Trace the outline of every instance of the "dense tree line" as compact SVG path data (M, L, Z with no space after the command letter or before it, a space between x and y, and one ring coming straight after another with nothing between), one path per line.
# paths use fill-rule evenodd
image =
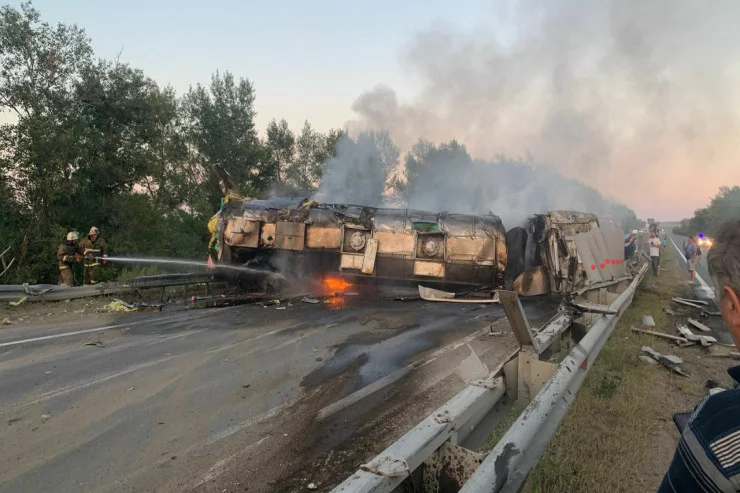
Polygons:
M56 248L69 230L84 232L92 225L99 226L114 254L194 258L205 256L208 239L206 224L223 200L210 166L220 164L232 174L246 197L263 198L272 195L314 196L320 200L377 205L389 205L473 213L526 214L546 208L576 208L636 221L632 210L604 199L598 192L550 170L501 157L492 163L473 159L458 141L436 144L422 138L403 158L387 131L370 131L351 137L340 130L319 133L307 120L298 133L291 130L285 120L271 120L262 139L255 125L255 89L250 81L227 72L213 74L210 85L196 85L180 96L170 87L161 87L141 71L121 61L96 59L85 32L74 25L48 25L28 2L19 7L5 6L0 11L0 109L5 122L0 129L0 251L10 244L16 264L1 282L57 282ZM116 267L107 269L108 278L116 274Z
M740 187L736 186L732 187L723 186L711 201L707 207L696 210L694 216L690 218L683 219L678 227L673 230L680 234L687 235L705 234L711 236L715 235L721 225L728 221L740 218Z
M11 246L16 265L3 281L55 282L55 249L69 229L84 232L93 224L99 227L117 254L141 254L184 257L203 256L207 240L206 221L219 208L220 193L210 165L220 163L232 173L248 197L265 197L271 188L285 193L312 192L319 184L323 163L332 156L341 132L337 130L324 134L313 129L308 122L296 137L283 121L270 123L265 140L260 140L254 121L255 91L250 81L227 72L214 74L209 86L196 85L179 98L171 87L161 87L141 71L121 62L96 59L85 32L76 26L46 24L28 2L17 8L5 5L0 11L0 106L5 122L0 130L0 243Z

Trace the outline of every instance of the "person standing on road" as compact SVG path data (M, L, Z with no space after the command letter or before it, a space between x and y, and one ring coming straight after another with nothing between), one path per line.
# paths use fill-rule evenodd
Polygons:
M99 231L97 227L93 226L88 233L88 237L81 242L80 246L80 250L84 258L84 284L98 284L100 277L100 265L107 265L108 247L105 241L99 235Z
M651 232L650 234L649 245L650 256L652 265L652 269L655 276L659 275L660 254L660 250L662 247L662 243L655 233Z
M740 492L740 387L740 365L728 369L728 373L735 383L735 387L704 398L688 416L677 415L674 419L682 434L672 462L659 488L658 493L672 493L702 491ZM716 290L716 297L723 318L738 350L740 350L740 221L736 220L723 226L707 258L709 272Z
M636 237L634 234L630 234L625 240L624 245L624 256L625 260L630 259L634 253L636 249Z
M68 233L64 242L59 246L57 256L61 282L59 283L70 287L74 287L74 276L73 271L74 263L77 258L78 248L78 233L73 231Z
M691 276L689 283L694 285L696 281L696 266L698 255L698 248L696 244L693 236L688 236L688 245L686 246L685 255L688 264L688 268Z

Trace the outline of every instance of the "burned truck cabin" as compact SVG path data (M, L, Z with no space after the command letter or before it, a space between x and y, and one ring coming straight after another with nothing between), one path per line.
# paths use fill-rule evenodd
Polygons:
M494 215L468 215L338 204L320 204L309 199L275 198L267 200L229 200L220 211L217 224L218 240L218 258L221 262L254 264L264 263L296 276L328 273L382 279L394 279L496 287L502 286L506 264L506 235L501 219Z
M266 200L249 200L242 197L229 174L218 165L213 170L219 178L226 202L209 224L218 262L267 267L297 277L337 274L375 279L392 279L441 284L456 284L496 289L505 287L527 296L549 294L567 296L587 285L624 272L622 243L619 230L600 230L597 216L587 213L568 211L553 211L533 215L521 226L506 231L499 217L492 214L476 215L340 204L325 204L304 198L274 198Z

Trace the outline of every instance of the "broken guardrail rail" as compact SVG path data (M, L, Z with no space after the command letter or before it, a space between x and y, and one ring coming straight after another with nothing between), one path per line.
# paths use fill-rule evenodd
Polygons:
M159 288L206 283L223 282L212 274L163 274L165 275L145 276L138 277L129 281L111 282L70 288L63 285L53 285L49 284L33 285L24 284L20 285L0 285L0 302L16 302L26 297L26 302L47 301L58 301L138 291L142 289Z
M414 490L427 492L458 491L465 493L519 491L544 452L571 405L588 372L612 333L621 315L629 306L637 288L649 266L644 263L632 280L618 279L610 286L601 285L590 293L592 302L599 303L606 309L585 313L577 310L561 312L539 331L534 331L529 324L515 292L500 292L500 298L520 347L485 379L472 382L449 401L335 488L334 493L391 493L406 480L414 485ZM490 452L484 455L460 446L471 433L490 435L496 423L488 418L505 392L513 398L531 399L530 403ZM585 322L590 329L570 350L560 364L541 361L541 354L561 344L562 335L576 319Z

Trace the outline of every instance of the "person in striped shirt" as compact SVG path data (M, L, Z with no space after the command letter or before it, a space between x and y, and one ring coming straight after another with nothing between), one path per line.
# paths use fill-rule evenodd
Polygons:
M682 434L672 462L659 488L659 493L687 492L735 492L740 490L740 365L727 370L735 383L735 387L704 398L696 407L693 412L675 415L674 420ZM740 351L740 220L735 220L722 227L715 243L709 252L707 260L711 277L715 286L716 296L721 312L736 345Z

